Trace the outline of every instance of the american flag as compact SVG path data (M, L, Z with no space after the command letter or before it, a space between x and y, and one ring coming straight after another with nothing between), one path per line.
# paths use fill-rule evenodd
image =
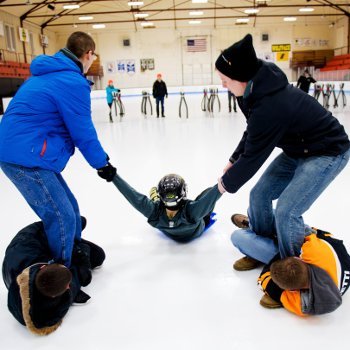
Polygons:
M206 42L206 38L200 38L198 39L187 39L187 52L203 52L207 51Z

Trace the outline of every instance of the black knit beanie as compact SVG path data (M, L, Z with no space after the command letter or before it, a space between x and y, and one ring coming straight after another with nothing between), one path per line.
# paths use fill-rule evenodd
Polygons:
M259 60L258 60L253 46L251 34L247 34L245 37L228 48L221 53L216 61L215 65L218 71L230 78L242 82L247 82L252 79L260 67Z

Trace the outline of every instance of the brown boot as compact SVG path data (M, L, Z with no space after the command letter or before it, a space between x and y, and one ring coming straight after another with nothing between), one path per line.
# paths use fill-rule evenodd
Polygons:
M281 303L276 301L269 296L270 295L264 294L261 299L259 304L266 308L271 309L281 308L282 306L282 304Z
M234 269L238 271L246 271L254 269L258 267L262 264L261 262L247 256L244 257L236 261L233 265L233 269Z
M239 228L244 228L242 229L249 228L249 220L247 216L242 214L234 214L231 216L231 220L233 224Z

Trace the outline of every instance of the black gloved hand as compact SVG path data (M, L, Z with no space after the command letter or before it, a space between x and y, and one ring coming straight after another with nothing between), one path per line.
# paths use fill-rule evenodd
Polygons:
M85 287L91 283L92 278L92 274L91 269L87 268L84 266L77 266L76 269L77 267L78 278L81 285L81 286Z
M90 249L89 245L80 241L75 240L72 253L72 265L85 267L86 268L91 269L90 258Z
M92 276L91 272L90 253L90 246L80 241L75 241L72 253L72 264L76 267L80 284L83 286L87 286L91 282Z
M80 290L77 294L73 302L78 304L82 304L87 302L91 297L87 294L84 292Z
M101 168L97 169L97 173L100 177L104 179L108 182L111 182L116 174L117 173L117 169L114 167L108 162L107 165Z

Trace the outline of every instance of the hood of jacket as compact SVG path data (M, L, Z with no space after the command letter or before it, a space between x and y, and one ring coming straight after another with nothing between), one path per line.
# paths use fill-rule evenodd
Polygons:
M308 265L310 278L310 288L306 290L301 293L302 299L302 311L304 314L315 315L319 315L332 312L338 308L342 303L342 298L339 290L327 272L320 268L314 265Z
M78 59L72 52L65 48L61 50L52 56L45 55L41 55L35 58L31 64L30 69L33 76L38 76L51 73L70 70L73 71L83 73L83 68L82 64Z
M264 96L272 94L279 90L283 89L289 84L287 78L285 74L278 66L273 63L262 61L260 61L260 68L256 74L248 84L243 97L249 104L254 102L254 101L258 100Z
M41 327L34 321L32 317L33 313L32 307L33 299L34 279L36 274L39 270L42 265L47 263L39 263L32 265L25 269L23 271L17 278L17 283L19 287L20 296L22 301L22 313L23 319L28 330L37 335L47 335L53 332L61 325L62 321L62 317L51 317L50 324L50 325ZM69 298L68 294L70 294L69 291L65 293Z

